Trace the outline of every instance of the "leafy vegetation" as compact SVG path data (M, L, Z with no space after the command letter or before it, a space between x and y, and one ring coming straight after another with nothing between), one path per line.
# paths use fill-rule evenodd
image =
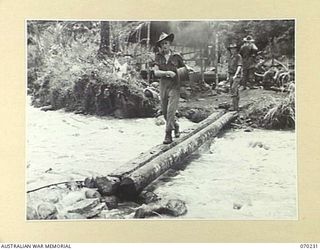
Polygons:
M269 129L295 129L295 91L292 85L289 92L285 93L279 93L278 98L263 97L258 101L252 103L245 112L247 117L249 117L257 126Z
M244 20L242 21L210 21L150 22L150 48L147 37L148 22L138 21L108 22L86 21L28 21L27 26L28 93L32 96L32 104L39 107L47 106L51 109L65 108L66 110L99 115L115 115L119 117L142 117L154 115L159 106L159 100L155 98L147 98L144 94L144 89L150 86L146 76L147 68L154 55L152 49L159 36L160 32L173 32L175 36L174 45L183 48L190 48L185 52L200 51L197 58L191 53L189 57L195 59L195 64L199 66L202 62L199 57L205 57L212 62L219 61L223 67L226 63L225 59L227 53L226 46L233 41L240 45L244 37L250 34L255 38L257 45L265 59L286 57L294 60L294 20ZM279 98L279 100L265 100L262 96L260 101L250 108L251 116L257 116L261 121L261 125L265 127L294 127L294 98ZM215 58L216 54L207 48L214 49L216 44L216 34L219 39L218 48L218 58Z

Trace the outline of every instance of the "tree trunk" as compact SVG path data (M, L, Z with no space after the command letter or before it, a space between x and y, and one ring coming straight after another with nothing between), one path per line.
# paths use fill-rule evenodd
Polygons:
M108 21L101 21L100 39L100 43L99 54L106 55L110 55L110 22Z
M125 199L134 199L144 188L161 175L169 169L177 164L182 162L189 156L198 148L207 141L211 139L218 134L223 127L228 123L232 121L237 116L237 112L229 112L210 125L205 128L187 139L180 144L172 148L154 159L146 164L135 171L129 174L122 179L118 192L119 196Z
M161 154L167 151L177 145L186 140L212 123L219 119L226 111L220 111L211 115L207 118L201 122L189 129L188 130L186 135L174 141L170 144L166 145L162 144L155 146L149 150L140 154L139 156L131 160L123 165L111 174L109 176L121 178L122 176L127 175L136 170L145 164L149 162Z

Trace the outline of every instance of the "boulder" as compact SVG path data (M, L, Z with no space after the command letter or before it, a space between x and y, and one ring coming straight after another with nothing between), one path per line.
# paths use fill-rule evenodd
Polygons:
M167 214L176 217L183 215L187 213L187 207L184 201L177 199L170 199L165 206L165 214Z
M155 193L148 191L143 191L139 194L138 198L138 202L142 204L145 203L143 204L147 204L161 200L160 199Z
M51 203L46 202L38 205L37 210L39 217L39 219L49 219L47 220L53 219L57 219L57 215L58 213L57 209L55 205Z
M58 192L60 191L55 190L57 191L50 190L46 195L44 198L44 200L50 203L58 203L59 201L62 197L61 193Z
M134 218L144 218L156 216L162 216L157 212L161 211L162 206L159 204L155 204L157 205L143 205L138 209L136 211L134 215Z
M134 218L145 218L154 216L158 216L165 215L177 217L183 215L187 213L187 208L185 202L182 201L178 199L172 199L165 203L152 203L148 205L143 205L138 209L137 209L135 213Z
M103 198L103 199L108 209L111 210L117 208L118 208L118 198L115 196L106 196L104 197Z
M101 195L97 190L93 189L87 189L85 192L85 196L87 199L96 198L100 198L101 196Z
M207 110L197 109L190 109L192 110L188 110L185 115L186 118L193 122L198 123L207 118L208 117L210 112L206 111Z
M73 204L77 202L85 199L85 192L81 191L73 191L71 192L70 192L65 196L63 198L61 201L61 202L64 206L68 206Z
M67 209L68 213L77 213L87 218L91 218L97 215L104 209L105 209L106 205L100 202L98 198L94 199L87 199L79 201L71 206Z
M155 124L158 126L164 125L165 123L164 117L162 116L158 116L160 117L155 118Z
M89 177L85 179L84 182L84 186L88 188L97 188L96 185L95 179L93 178L89 178Z

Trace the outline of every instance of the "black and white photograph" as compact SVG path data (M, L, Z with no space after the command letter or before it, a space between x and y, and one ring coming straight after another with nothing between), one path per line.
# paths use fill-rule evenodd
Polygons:
M295 19L157 20L36 20L25 20L26 72L26 125L25 202L26 220L188 220L298 220L298 205L295 64Z

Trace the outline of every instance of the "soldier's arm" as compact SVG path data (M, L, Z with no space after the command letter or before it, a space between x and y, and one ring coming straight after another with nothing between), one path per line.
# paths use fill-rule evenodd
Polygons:
M236 78L238 76L240 76L240 74L242 66L242 57L239 53L238 55L238 59L237 68L236 72L234 76Z
M160 70L160 69L158 65L155 65L153 69L154 71L155 76L158 77L168 77L172 78L175 77L176 74L172 71L168 71Z
M155 61L153 69L155 76L160 78L163 77L173 77L171 78L175 77L175 73L171 71L160 69L161 62L160 58L161 57L157 54L155 58Z

